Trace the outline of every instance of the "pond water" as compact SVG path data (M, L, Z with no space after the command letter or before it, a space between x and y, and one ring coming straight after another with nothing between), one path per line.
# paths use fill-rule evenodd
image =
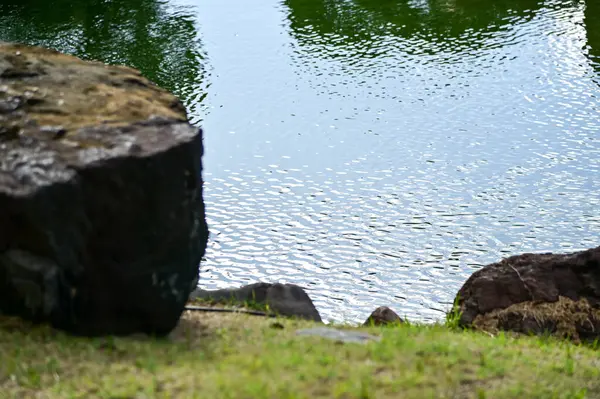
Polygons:
M87 58L130 65L183 99L193 121L205 128L205 198L211 236L205 262L201 266L201 285L205 288L223 288L258 281L297 283L306 287L325 320L360 322L378 305L388 305L411 320L429 321L442 319L457 290L471 273L486 264L522 252L571 251L600 245L600 2L593 0L268 0L262 2L203 0L88 0L0 0L0 39L42 45Z

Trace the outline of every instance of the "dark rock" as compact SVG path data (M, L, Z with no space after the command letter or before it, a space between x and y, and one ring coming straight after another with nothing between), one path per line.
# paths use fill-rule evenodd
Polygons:
M208 233L202 196L202 132L188 124L183 106L170 94L148 82L135 70L84 61L46 49L0 43L0 312L54 325L73 333L89 335L145 333L164 335L174 328L198 279L198 265L205 251Z
M321 318L311 299L301 287L293 284L285 284L255 283L238 288L215 290L208 290L196 289L190 296L190 300L199 300L217 303L237 304L243 306L251 305L264 306L268 306L269 310L282 316L293 317L321 322Z
M385 306L381 306L383 307L379 307L374 311L371 314L363 324L365 326L371 326L373 325L378 326L396 324L402 323L403 321L393 310Z
M465 283L458 293L456 300L458 306L456 310L461 311L460 326L473 326L477 317L486 315L494 311L505 310L515 305L527 303L533 305L553 303L558 304L561 296L576 302L584 299L591 309L597 309L600 304L600 247L583 251L566 254L533 254L529 253L510 257L496 263L488 265L473 274ZM527 321L527 316L522 323L515 325L513 315L515 308L507 312L494 314L504 319L497 325L503 329L530 331L540 330L539 316L534 328L531 320ZM567 315L569 307L563 307L563 315Z

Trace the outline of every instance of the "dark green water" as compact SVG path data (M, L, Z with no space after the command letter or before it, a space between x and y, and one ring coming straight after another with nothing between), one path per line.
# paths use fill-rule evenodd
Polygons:
M474 270L508 255L532 251L569 251L600 245L600 1L590 0L293 0L261 2L177 0L163 2L147 0L83 1L0 0L0 39L42 45L87 58L133 66L183 99L194 122L205 127L206 203L212 237L200 280L204 288L226 287L258 280L295 282L307 287L326 320L360 321L377 306L386 304L415 320L440 319L460 286Z

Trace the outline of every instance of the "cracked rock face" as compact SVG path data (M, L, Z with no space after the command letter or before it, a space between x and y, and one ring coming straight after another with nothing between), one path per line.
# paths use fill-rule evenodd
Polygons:
M542 312L534 309L540 304L553 304L560 305L559 301L585 301L586 306L592 309L600 309L600 246L589 250L564 254L535 254L529 253L513 256L496 263L491 264L476 272L468 279L460 290L457 296L460 314L460 324L467 327L477 324L482 317L504 317L506 312L500 312L506 309L514 309L515 305L529 306L532 314ZM518 331L528 331L532 329L521 324L497 322L498 327ZM565 320L573 315L567 315L573 306L562 306Z
M188 124L184 107L175 97L146 80L136 70L84 61L47 49L0 43L0 313L19 315L37 321L44 321L71 332L86 335L143 333L168 334L176 324L191 291L196 287L200 260L204 254L208 236L202 192L202 131Z

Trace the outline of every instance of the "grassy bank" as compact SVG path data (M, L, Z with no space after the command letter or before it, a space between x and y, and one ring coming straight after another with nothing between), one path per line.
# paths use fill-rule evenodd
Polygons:
M186 312L171 339L160 341L142 337L89 339L73 338L47 328L34 328L14 319L0 319L0 397L42 397L47 398L88 397L273 398L586 398L600 398L600 354L597 350L547 338L514 338L501 334L493 337L482 333L460 331L442 326L402 325L390 328L380 327L359 328L362 331L381 336L381 340L363 344L342 344L316 337L296 336L296 329L315 326L311 323L235 314Z

